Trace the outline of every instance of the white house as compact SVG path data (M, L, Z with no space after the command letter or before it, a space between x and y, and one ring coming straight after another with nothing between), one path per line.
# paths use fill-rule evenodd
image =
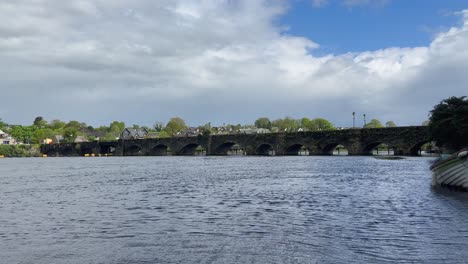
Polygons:
M244 129L239 129L239 133L248 134L261 134L270 133L270 130L263 128L248 128Z
M6 133L1 130L0 131L0 145L12 145L16 144L16 140L12 137L10 136Z

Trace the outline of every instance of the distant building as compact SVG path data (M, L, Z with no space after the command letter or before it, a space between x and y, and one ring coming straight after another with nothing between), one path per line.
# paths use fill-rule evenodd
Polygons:
M59 143L64 142L64 137L61 135L55 135L53 138L53 142L55 143Z
M82 136L77 136L74 141L74 143L80 143L89 142L89 141L86 137Z
M243 129L239 129L239 133L246 134L261 134L270 133L270 130L263 128L247 128Z
M53 139L49 138L44 138L46 139L43 139L42 143L45 144L53 144Z
M231 127L222 126L220 127L214 127L212 128L213 134L230 134L234 132L234 129Z
M150 132L144 137L149 138L153 138L151 139L159 138L159 133L157 132Z
M133 129L135 128L125 128L122 133L122 137L124 140L137 139L142 139L146 137L148 133L147 129L143 128Z
M198 128L192 127L190 127L183 131L178 132L176 135L179 136L195 136L200 135L202 134L202 130Z
M17 143L15 139L6 133L1 130L0 131L0 145L13 145Z

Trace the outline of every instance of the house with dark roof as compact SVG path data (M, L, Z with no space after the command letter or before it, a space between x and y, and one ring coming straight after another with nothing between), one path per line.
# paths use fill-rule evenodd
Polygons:
M177 133L176 136L194 136L201 135L202 133L201 129L194 127L190 127L186 129Z
M122 133L122 138L125 140L138 139L142 139L146 137L148 133L147 129L143 128L137 128L139 129L131 128L125 128Z

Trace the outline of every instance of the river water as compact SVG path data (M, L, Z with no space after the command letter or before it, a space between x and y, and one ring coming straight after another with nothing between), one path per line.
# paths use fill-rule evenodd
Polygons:
M430 188L429 158L409 158L402 160L378 160L371 157L310 157L145 157L0 159L0 263L395 263L466 263L468 256L468 194Z

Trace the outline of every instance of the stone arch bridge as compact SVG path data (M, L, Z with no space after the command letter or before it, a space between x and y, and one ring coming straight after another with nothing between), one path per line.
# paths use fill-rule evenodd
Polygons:
M147 156L180 155L193 155L197 153L202 153L206 155L227 155L234 150L239 149L247 155L298 155L299 151L305 151L310 155L331 155L336 146L341 145L347 149L349 155L370 155L375 147L383 143L387 145L394 150L395 155L416 156L422 145L430 141L427 128L423 126L386 128L372 129L352 129L314 132L278 133L258 134L201 135L193 137L178 137L155 139L121 140L114 142L100 142L42 145L41 152L50 156L82 156L87 154L92 155Z

